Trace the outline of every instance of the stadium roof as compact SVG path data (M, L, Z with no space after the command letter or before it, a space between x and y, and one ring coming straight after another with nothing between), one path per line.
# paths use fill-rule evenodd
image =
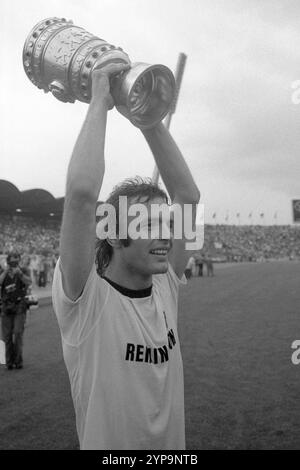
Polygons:
M49 192L43 189L32 189L24 191L20 191L15 185L8 181L4 180L0 180L0 211L5 212L10 214L15 213L26 215L44 217L52 216L53 217L61 217L63 211L64 197L56 198Z
M61 218L62 216L64 204L64 197L56 198L49 192L46 190L37 188L23 191L20 191L15 185L8 181L0 179L0 213L4 212L11 215L14 214L25 215L33 217L46 217ZM102 203L102 201L98 201L97 206Z

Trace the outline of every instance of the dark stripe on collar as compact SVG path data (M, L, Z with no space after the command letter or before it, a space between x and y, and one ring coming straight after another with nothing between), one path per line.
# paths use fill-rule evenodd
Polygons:
M105 276L101 277L104 279L113 287L119 292L124 295L131 298L139 298L148 297L151 295L152 291L152 284L150 287L143 289L136 290L127 288L120 285L109 279Z

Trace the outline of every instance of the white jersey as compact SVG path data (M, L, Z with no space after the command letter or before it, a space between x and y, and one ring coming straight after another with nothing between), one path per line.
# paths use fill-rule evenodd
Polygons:
M53 282L53 304L61 332L63 353L70 380L72 396L75 409L77 430L81 449L144 449L174 449L185 450L183 366L177 330L177 306L179 285L186 282L178 279L171 266L166 274L154 275L152 291L147 297L131 298L122 294L96 272L96 266L93 267L81 296L75 302L68 299L63 290L60 261L56 265Z

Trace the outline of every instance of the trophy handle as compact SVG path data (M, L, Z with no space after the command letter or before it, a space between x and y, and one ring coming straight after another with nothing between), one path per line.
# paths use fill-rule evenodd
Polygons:
M75 99L72 98L66 89L66 87L60 81L56 80L53 80L49 85L49 90L53 95L54 97L63 102L69 102L74 103Z

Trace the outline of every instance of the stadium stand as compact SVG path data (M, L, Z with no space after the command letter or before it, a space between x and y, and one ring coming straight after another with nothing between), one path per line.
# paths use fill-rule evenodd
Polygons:
M205 225L205 232L203 252L208 254L217 260L232 262L249 261L257 261L283 259L300 259L300 227L275 225L271 226L253 225L238 226L230 225Z

